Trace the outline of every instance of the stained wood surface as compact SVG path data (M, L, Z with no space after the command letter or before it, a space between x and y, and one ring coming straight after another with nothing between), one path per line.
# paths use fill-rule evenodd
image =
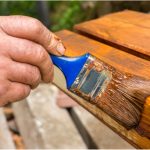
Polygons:
M135 52L134 54L147 56L146 58L150 60L150 33L150 15L132 11L125 11L117 13L116 13L104 16L104 17L97 19L85 22L75 26L75 29L79 30L81 32L86 33L93 36L97 38L97 40L103 40L108 41L115 44L119 46L120 49L124 49L123 47L127 48L126 50L130 53Z
M138 56L146 59L150 61L150 15L133 11L127 11L129 10L107 15L99 19L98 19L91 21L86 22L75 26L76 29L85 34L87 33L89 36L91 35L95 37L95 39L99 40L103 40L111 42L111 43L107 43L115 47L118 47L117 45L120 45L121 47L119 47L121 49ZM149 131L150 125L150 112L148 108L149 108L149 104L148 100L147 100L144 106L144 108L143 112L141 116L141 120L138 128L138 132L144 136L146 136L150 138L150 129ZM123 49L122 46L126 48L130 48L128 49ZM148 68L149 69L150 67L150 62ZM149 70L146 71L150 74ZM110 44L115 43L116 45ZM138 52L139 53L134 53L134 52Z
M150 138L150 115L149 117L150 113L150 98L149 96L146 100L144 107L143 114L142 112L141 120L138 127L137 126L137 131L142 135Z
M149 61L133 55L120 50L115 48L88 38L74 33L69 31L62 31L57 33L57 34L63 41L66 47L67 47L66 56L78 56L85 53L85 52L89 52L103 61L107 63L120 70L127 72L150 79L150 73L149 75L150 69L150 65ZM61 89L69 95L81 105L93 114L108 126L125 139L132 144L139 147L140 148L150 148L150 141L149 139L138 134L136 130L135 129L129 130L128 130L112 119L112 118L97 107L96 106L91 104L83 99L71 93L67 90L66 89L65 82L62 82L62 80L60 77L61 73L57 70L55 74L55 79L54 83Z
M38 88L34 90L26 100L14 103L13 106L14 111L17 123L24 141L25 145L26 148L31 149L42 149L46 148L50 149L50 148L54 149L59 148L70 148L68 149L77 148L82 148L82 149L86 148L86 147L74 124L67 111L64 109L59 108L56 104L56 100L58 92L58 90L55 86L51 85L41 84Z
M147 79L150 79L150 63L149 61L133 55L125 52L118 49L96 41L84 36L80 35L76 33L70 32L72 31L63 30L63 31L56 33L63 41L65 45L67 48L65 55L68 56L72 56L70 57L82 55L88 52L95 56L101 60L109 64L119 70L126 72L131 73L135 75L143 77Z
M9 130L8 125L6 121L5 114L4 116L3 110L4 109L0 108L0 149L15 149L15 147L11 134Z

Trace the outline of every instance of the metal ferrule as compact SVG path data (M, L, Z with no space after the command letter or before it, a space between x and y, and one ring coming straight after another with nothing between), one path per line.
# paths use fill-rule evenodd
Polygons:
M112 77L112 73L104 68L102 64L103 63L98 62L98 61L95 57L90 55L87 60L77 77L71 87L70 90L78 95L83 97L88 100L94 101L94 99L98 96L100 96L105 90Z

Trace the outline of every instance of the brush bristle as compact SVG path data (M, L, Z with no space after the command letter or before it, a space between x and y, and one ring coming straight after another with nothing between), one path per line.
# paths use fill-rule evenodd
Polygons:
M150 97L150 80L145 79L128 73L124 73L117 70L111 66L97 59L95 59L89 66L93 68L99 72L104 71L102 70L109 71L112 75L112 77L104 91L99 93L93 100L91 96L85 96L82 91L79 90L81 89L75 88L73 92L82 97L83 97L91 102L104 111L112 117L118 122L123 125L127 128L129 129L133 127L137 126L140 120L141 114L142 113L145 100L149 95Z
M96 104L102 109L106 112L113 117L122 124L128 128L130 128L136 126L138 123L139 122L145 100L150 94L150 81L144 79L133 75L128 74L124 74L120 72L115 71L113 74L113 77L109 85L106 90L103 94L99 100Z

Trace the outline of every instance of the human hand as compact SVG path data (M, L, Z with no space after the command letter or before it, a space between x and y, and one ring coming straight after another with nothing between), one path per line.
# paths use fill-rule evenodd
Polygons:
M22 16L1 16L0 19L0 107L10 102L14 102L15 101L20 100L28 96L32 88L35 88L41 81L48 82L52 81L53 77L53 66L50 58L48 52L56 55L60 55L64 54L65 49L62 43L59 38L47 29L41 22L36 19L30 17Z

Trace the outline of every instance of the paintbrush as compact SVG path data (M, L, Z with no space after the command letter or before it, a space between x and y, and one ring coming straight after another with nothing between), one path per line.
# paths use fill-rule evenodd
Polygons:
M73 58L65 57L58 57L51 54L51 58L53 62L63 73L66 79L67 89L79 96L84 98L86 100L100 108L112 117L118 122L123 125L128 129L129 129L138 125L143 108L145 100L150 94L150 80L139 77L132 74L122 72L109 65L88 53L82 56Z

